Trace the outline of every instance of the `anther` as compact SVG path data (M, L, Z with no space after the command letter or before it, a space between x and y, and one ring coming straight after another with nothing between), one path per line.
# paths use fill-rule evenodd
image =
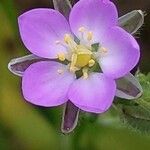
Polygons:
M75 72L76 70L75 64L77 59L77 54L73 54L71 58L71 62L70 69L71 72Z
M90 41L93 39L93 31L92 33L91 31L87 33L87 40Z
M64 53L60 53L58 54L58 58L60 61L64 61L65 59L65 54Z
M65 43L68 44L72 41L72 38L69 34L65 34L64 39Z
M81 32L85 32L86 29L84 27L80 27L78 31Z
M89 67L90 67L94 66L95 62L95 60L91 59L89 62Z
M101 47L100 49L103 53L107 53L108 51L105 47Z

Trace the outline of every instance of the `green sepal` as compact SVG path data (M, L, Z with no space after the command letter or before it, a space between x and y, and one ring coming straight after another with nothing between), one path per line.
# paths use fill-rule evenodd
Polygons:
M97 52L100 46L100 44L99 43L95 43L91 45L91 51L93 52Z

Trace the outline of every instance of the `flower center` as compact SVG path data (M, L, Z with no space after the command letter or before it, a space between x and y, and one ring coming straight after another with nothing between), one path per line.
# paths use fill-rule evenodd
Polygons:
M70 62L69 65L69 67L70 71L74 73L79 70L82 70L83 77L86 78L88 77L88 72L90 68L94 66L96 58L95 57L95 52L92 51L92 47L93 33L91 31L87 31L84 27L80 27L82 28L79 28L79 33L81 34L80 41L79 43L75 42L74 37L73 37L69 34L65 34L64 37L64 42L56 41L56 44L61 44L66 47L68 51L68 55L66 57L63 52L58 54L58 58L60 61L64 61L66 59ZM106 52L106 49L102 47L100 49L98 46L97 50L99 49Z

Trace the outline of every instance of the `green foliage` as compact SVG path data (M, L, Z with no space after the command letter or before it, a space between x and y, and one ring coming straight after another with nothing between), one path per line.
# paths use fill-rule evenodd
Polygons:
M121 99L116 101L115 104L119 110L121 117L122 121L126 123L131 127L135 129L137 131L141 131L143 133L149 133L150 131L150 73L147 75L146 75L139 73L137 76L143 88L143 94L139 99L131 101L123 100Z
M14 1L10 0L2 0L0 3L0 7L4 10L6 15L8 18L10 23L13 28L14 32L16 35L16 37L18 33L17 28L17 13L16 9L13 8L15 8L15 4Z

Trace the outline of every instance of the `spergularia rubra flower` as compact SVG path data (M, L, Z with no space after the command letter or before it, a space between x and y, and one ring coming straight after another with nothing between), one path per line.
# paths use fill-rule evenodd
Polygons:
M114 4L107 0L81 0L75 4L71 11L68 22L62 14L55 10L42 8L43 9L34 9L25 13L19 17L19 27L22 40L29 51L37 56L47 58L31 65L27 68L23 75L22 88L25 99L33 104L48 107L60 105L70 100L75 105L81 109L88 112L101 113L105 112L112 104L114 97L116 94L116 84L115 80L124 76L132 70L139 60L140 55L139 46L134 38L134 37L118 26L118 15L117 10Z

